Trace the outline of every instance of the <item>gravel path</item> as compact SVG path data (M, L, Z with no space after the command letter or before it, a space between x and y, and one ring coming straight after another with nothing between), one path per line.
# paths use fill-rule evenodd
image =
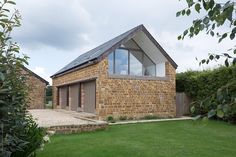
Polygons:
M66 113L55 111L57 110L47 109L32 109L34 110L29 110L29 112L33 117L36 121L40 127L47 127L56 126L73 125L77 125L90 124L94 124L97 122L82 119L76 118L72 115Z

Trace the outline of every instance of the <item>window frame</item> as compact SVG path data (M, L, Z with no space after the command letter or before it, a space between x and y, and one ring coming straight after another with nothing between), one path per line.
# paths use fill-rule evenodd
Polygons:
M128 56L128 74L126 75L131 76L139 76L137 75L131 75L130 72L130 54L131 52L129 51L135 51L142 52L142 59L143 61L145 55L153 64L155 68L154 72L155 74L154 76L148 75L144 75L144 68L145 70L143 63L142 64L142 73L141 77L157 77L156 74L157 74L156 69L156 65L154 61L152 61L150 57L146 54L144 52L140 47L140 49L128 48L120 47L110 53L109 56L112 52L113 58L113 72L111 73L110 74L108 70L109 75L125 75L123 74L116 74L116 73L115 69L116 71L115 65L116 67L115 60L116 54L115 54L117 49L126 50L127 50Z

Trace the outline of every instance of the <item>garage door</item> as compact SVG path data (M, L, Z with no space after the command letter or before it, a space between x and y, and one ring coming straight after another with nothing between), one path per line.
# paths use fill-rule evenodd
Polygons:
M64 109L65 109L68 104L68 87L66 86L64 87L60 87L59 90L59 104L63 110Z
M77 110L79 106L79 86L81 85L77 84L74 84L76 85L71 85L70 88L70 109L74 111L78 111Z
M95 107L96 99L96 82L94 81L91 81L83 83L83 96L84 100L83 102L84 108L84 112L92 113L96 113L95 112L96 105Z

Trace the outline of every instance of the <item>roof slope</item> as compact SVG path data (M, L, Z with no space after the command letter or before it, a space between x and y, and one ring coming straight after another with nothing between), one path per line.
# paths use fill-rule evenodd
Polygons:
M93 62L93 61L96 62L100 58L106 54L113 51L121 45L133 37L136 33L140 31L144 31L144 32L155 45L160 49L163 54L170 62L176 69L177 67L177 65L171 58L158 43L151 35L146 29L143 25L140 25L136 27L116 37L97 47L81 55L64 67L53 75L52 74L51 78L57 77L55 76L61 75L74 69Z
M22 66L22 70L23 69L31 74L43 82L47 85L49 85L49 82L44 79L29 69L24 66Z

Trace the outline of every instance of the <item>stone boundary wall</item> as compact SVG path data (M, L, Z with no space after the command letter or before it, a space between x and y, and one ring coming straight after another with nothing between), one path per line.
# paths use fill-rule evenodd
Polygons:
M107 123L104 123L100 124L87 124L77 125L73 125L57 126L53 126L46 129L49 131L55 131L56 134L71 134L75 133L90 132L99 130L103 130L107 128L108 124Z

